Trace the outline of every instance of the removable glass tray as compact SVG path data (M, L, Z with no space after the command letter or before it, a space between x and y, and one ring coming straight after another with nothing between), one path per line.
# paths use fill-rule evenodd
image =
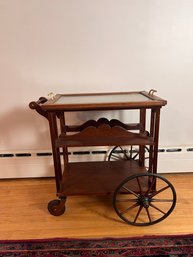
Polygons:
M143 107L149 108L153 106L161 106L166 105L167 101L148 93L144 91L139 92L135 92L113 93L109 93L87 94L58 94L43 104L42 105L43 110L65 110L69 111L84 110L89 110L112 109L138 108Z

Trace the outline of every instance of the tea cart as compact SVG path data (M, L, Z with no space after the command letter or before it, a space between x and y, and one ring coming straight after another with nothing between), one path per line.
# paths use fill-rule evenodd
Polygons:
M154 89L147 92L143 91L133 92L109 93L87 94L60 94L54 95L49 99L40 96L38 101L34 101L29 104L30 108L34 109L48 120L49 124L55 173L56 189L57 199L53 200L48 203L48 209L51 214L55 216L62 215L65 211L66 198L69 196L80 195L101 195L112 194L114 208L119 217L127 223L133 225L140 226L151 225L159 222L168 217L175 207L176 201L176 193L172 184L165 178L157 174L158 144L160 116L160 109L167 104L167 101L160 98L154 94ZM101 161L70 162L68 154L69 147L86 147L89 146L105 146L112 147L107 160ZM66 113L71 112L91 112L96 110L102 117L96 120L90 119L80 125L66 124ZM128 110L128 116L130 110L137 110L138 116L138 123L127 123L117 119L110 120L103 116L103 113L116 111Z

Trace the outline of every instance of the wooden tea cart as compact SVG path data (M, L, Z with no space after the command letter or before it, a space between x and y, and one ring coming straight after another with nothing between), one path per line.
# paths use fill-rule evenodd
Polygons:
M163 177L157 174L158 143L160 116L160 108L168 103L166 101L154 95L154 89L147 92L143 91L137 92L111 93L85 94L58 94L49 99L42 97L37 101L31 102L29 106L47 119L49 123L54 165L57 195L58 199L48 202L48 209L51 214L55 216L62 215L65 211L65 204L67 196L82 195L97 195L112 194L114 208L119 217L127 223L138 226L151 225L159 222L166 218L174 209L176 202L176 193L174 188L170 182ZM85 147L87 146L107 146L112 147L107 160L101 161L69 162L68 147ZM65 118L66 112L88 112L97 111L102 117L96 120L89 120L80 125L66 124ZM138 122L129 124L117 119L110 120L103 116L103 113L112 112L116 110L137 110L138 116Z

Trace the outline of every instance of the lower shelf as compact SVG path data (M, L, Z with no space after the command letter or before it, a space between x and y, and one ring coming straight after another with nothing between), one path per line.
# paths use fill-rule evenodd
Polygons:
M142 173L146 172L146 168L139 166L137 161L112 161L110 162L88 162L68 163L64 171L63 176L63 180L61 183L61 189L57 196L83 195L88 195L109 194L113 193L119 184L127 177L137 173ZM136 185L131 185L134 191L138 183L136 181Z

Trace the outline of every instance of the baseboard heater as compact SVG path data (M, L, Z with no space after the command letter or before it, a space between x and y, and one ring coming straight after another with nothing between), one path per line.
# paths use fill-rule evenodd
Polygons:
M1 151L0 154L0 178L18 178L41 177L53 177L54 175L52 154L51 150L22 150L18 151ZM158 154L158 173L174 173L193 172L193 146L184 147L178 146L173 146L171 147L160 147ZM77 161L100 161L107 160L107 158L110 148L106 147L94 147L92 148L86 147L82 148L75 148L69 149L69 155L70 161L76 162Z

